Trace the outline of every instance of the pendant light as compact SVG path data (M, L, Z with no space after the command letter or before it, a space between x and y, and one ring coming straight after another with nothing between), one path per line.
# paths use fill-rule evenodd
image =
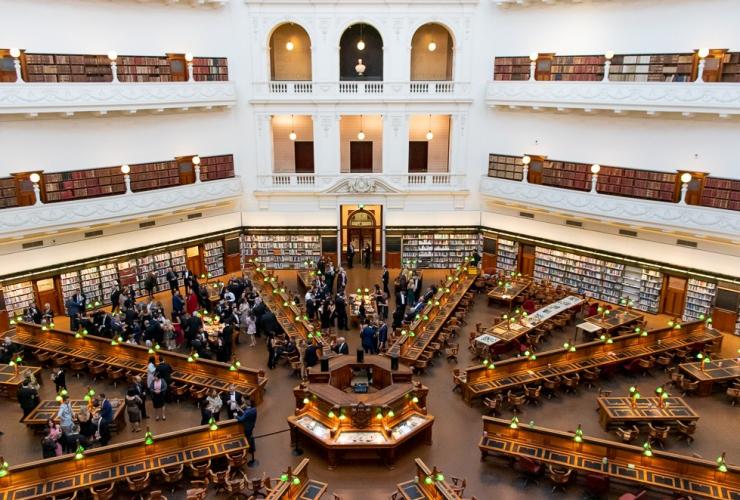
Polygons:
M295 141L297 137L297 135L294 130L293 116L291 113L291 131L289 135L289 139L292 141Z
M428 131L426 134L426 138L429 142L430 141L433 139L434 135L432 132L431 127L431 114L429 114Z
M295 47L294 43L292 41L288 41L286 44L286 50L291 51L293 51Z
M430 41L428 45L428 49L430 52L434 52L436 50L437 46L437 45L434 41Z
M363 129L363 115L361 115L361 125L360 130L357 135L358 140L363 141L365 138L366 137L364 132Z
M366 46L364 41L363 38L363 24L360 24L360 39L357 43L357 49L360 51L364 50L365 46Z

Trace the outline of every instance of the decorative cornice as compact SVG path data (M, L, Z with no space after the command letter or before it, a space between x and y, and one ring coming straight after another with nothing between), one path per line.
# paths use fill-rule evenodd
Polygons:
M740 114L740 84L730 83L609 82L511 81L494 81L487 84L486 101L489 106L499 106L536 108L577 109L588 111L600 109L619 111L643 111L649 114L660 113L681 113L689 116L694 113L713 114L723 117Z
M40 83L0 84L0 114L28 114L33 115L48 113L72 114L82 112L94 112L105 113L115 111L159 110L172 109L211 108L217 106L233 106L237 100L236 88L233 82L174 82L170 83Z
M632 225L636 223L661 229L693 231L699 234L710 234L721 235L726 238L740 238L740 216L737 212L719 209L614 196L603 194L568 190L560 188L487 177L483 177L480 184L481 195L508 201L538 206L557 212L600 218L609 221L616 221Z
M464 176L444 173L434 174L372 174L356 175L350 174L328 175L296 174L271 174L258 177L258 186L253 193L257 197L267 197L279 194L299 195L304 194L314 197L334 197L349 194L371 194L387 196L431 195L448 194L466 196L470 193L464 186Z
M121 219L150 215L163 212L168 212L185 207L227 199L240 197L242 193L241 179L237 177L161 189L154 191L145 191L113 196L4 209L0 210L0 235L7 237L39 230L52 230L83 225L114 222Z

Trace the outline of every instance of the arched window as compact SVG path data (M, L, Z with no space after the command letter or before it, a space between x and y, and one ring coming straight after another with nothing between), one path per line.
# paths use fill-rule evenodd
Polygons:
M373 27L364 23L358 23L347 28L342 35L340 41L340 80L359 80L382 81L383 77L383 42L379 32Z
M287 23L279 26L274 30L270 38L270 72L272 81L308 81L312 79L311 42L308 33L299 25L292 23Z
M422 26L416 31L412 39L411 48L411 65L410 72L412 81L449 81L453 79L453 40L447 28L438 23L430 23Z

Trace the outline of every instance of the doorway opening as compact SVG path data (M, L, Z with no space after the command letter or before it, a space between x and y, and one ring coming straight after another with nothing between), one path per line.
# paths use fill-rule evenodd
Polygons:
M382 205L367 205L360 204L356 205L341 205L341 239L343 264L349 267L348 256L348 250L351 244L355 252L353 266L373 267L382 263L383 256L382 245ZM365 260L369 257L369 263Z

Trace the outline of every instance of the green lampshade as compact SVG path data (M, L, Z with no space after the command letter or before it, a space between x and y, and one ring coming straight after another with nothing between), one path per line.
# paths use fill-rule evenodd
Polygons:
M424 480L425 484L427 484L429 485L433 483L433 480L431 476L426 476Z
M292 481L293 485L299 485L301 482L300 478L296 477L293 477Z
M419 401L418 397L414 396L411 401L415 404L417 404Z
M280 479L283 482L287 482L289 477L288 478L288 474L281 474Z
M218 429L218 426L214 418L212 416L209 420L209 430L214 431Z
M75 452L74 459L76 460L80 460L84 457L84 453L85 449L82 445L78 444L78 445Z

